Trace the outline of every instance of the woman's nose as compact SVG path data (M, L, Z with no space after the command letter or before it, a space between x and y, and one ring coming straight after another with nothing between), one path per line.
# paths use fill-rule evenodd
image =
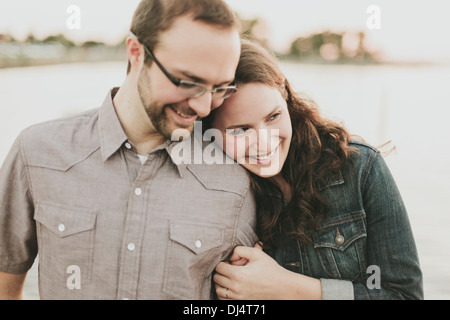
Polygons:
M264 126L258 129L256 139L252 139L253 147L257 149L259 153L263 154L264 153L268 153L272 151L273 150L271 149L276 147L279 140L279 129L276 129Z

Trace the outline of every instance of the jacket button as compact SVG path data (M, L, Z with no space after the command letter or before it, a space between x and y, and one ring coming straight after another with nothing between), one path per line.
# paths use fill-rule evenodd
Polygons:
M336 228L337 234L335 238L335 240L336 244L341 245L344 243L345 239L340 233L339 228Z
M344 243L345 239L342 235L338 234L335 239L336 244L341 245Z

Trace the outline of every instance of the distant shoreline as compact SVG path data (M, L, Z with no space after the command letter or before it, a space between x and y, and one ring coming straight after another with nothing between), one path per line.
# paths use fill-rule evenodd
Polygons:
M110 59L95 60L87 59L83 60L65 59L23 59L25 60L19 59L9 59L6 61L0 59L0 69L21 68L28 67L47 66L64 64L81 63L85 63L108 62L120 62L125 60L117 58L112 58Z
M114 62L127 62L122 59L116 58L109 59L95 60L88 59L84 60L62 59L9 59L6 61L0 59L0 69L21 68L29 67L46 66L65 64L80 63ZM279 62L286 63L291 63L309 65L340 66L338 65L365 66L390 66L420 67L437 65L443 63L435 62L418 61L416 62L389 62L366 63L350 62L334 63L328 62L308 61L297 59L285 58L281 58Z

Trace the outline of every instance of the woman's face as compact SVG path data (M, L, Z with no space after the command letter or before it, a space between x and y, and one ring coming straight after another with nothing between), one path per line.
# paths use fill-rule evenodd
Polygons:
M222 131L223 141L216 141L229 156L248 170L259 176L267 178L275 176L280 172L287 157L292 135L292 128L286 102L277 88L258 83L250 83L239 87L238 91L224 102L215 112L212 126Z

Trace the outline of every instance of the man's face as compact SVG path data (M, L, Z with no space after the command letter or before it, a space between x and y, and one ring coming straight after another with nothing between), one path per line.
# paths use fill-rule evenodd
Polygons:
M168 30L160 35L159 44L153 51L154 55L165 69L175 78L202 84L211 89L226 86L233 82L236 68L239 60L240 50L240 41L238 31L233 29L222 29L200 22L192 20L188 17L181 17L175 21L174 25ZM213 108L217 107L224 101L212 99L211 92L207 91L201 96L195 98L185 97L153 61L150 67L143 65L139 72L138 83L138 92L145 110L155 130L165 137L170 139L172 133L175 129L182 128L192 132L194 121L207 116Z

